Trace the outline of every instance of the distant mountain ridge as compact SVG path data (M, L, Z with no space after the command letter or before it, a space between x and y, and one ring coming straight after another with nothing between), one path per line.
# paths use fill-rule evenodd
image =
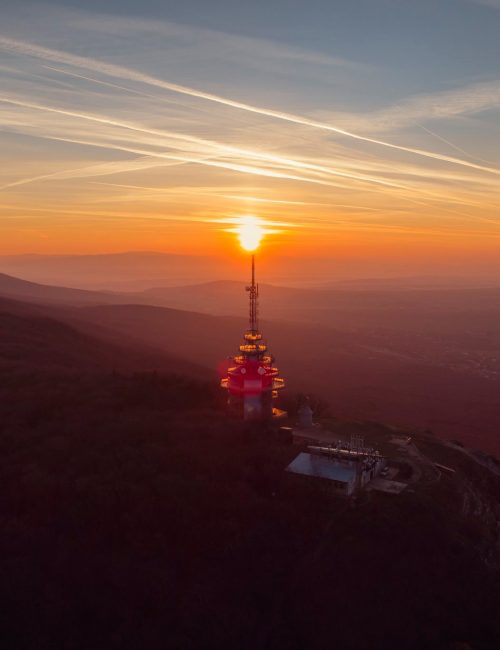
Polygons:
M90 254L44 254L0 255L0 272L25 278L32 281L55 285L65 285L94 290L140 291L151 287L185 285L237 277L245 279L248 274L248 259L246 255L183 254L155 251L125 251L121 252ZM408 267L408 261L402 260L394 266L388 261L387 267L380 263L375 266L368 260L361 258L354 262L334 257L319 258L313 257L298 257L264 249L259 253L258 272L259 279L271 284L307 288L326 289L335 288L352 290L377 288L382 289L442 288L494 286L500 287L500 277L497 270L477 269L475 273L464 274L463 269L458 267L446 274L439 268Z
M225 260L206 256L193 256L154 252L143 252L133 251L120 253L80 255L40 255L0 256L0 272L53 285L67 284L81 288L95 290L108 289L130 291L142 290L154 285L186 284L199 281L204 278L226 277L228 265Z

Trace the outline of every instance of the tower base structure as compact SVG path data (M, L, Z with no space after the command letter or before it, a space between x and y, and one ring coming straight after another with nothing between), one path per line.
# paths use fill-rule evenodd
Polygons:
M287 412L274 406L272 400L268 398L265 394L261 397L257 396L240 397L229 394L227 402L229 412L233 415L245 421L275 421L283 419L288 416Z
M262 335L256 331L247 331L244 336L245 342L240 348L240 354L231 357L232 364L221 384L228 392L228 404L230 411L247 421L266 421L278 418L284 417L285 412L274 407L274 401L278 396L279 391L285 387L284 379L279 376L279 370L274 364L274 358L267 353L267 347L262 341ZM251 338L252 342L247 341Z

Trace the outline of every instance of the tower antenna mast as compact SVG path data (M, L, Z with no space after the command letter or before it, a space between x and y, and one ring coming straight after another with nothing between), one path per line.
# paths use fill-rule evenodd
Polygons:
M258 286L255 281L255 254L253 253L251 257L251 286L247 288L250 294L250 329L253 334L258 333Z

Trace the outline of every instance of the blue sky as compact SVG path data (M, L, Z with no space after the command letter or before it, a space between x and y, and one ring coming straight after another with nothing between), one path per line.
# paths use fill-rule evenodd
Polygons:
M129 0L110 2L66 0L55 3L61 6L81 8L118 15L178 21L190 25L224 31L232 34L263 38L327 55L384 67L394 70L401 84L406 80L410 92L418 92L429 86L498 74L500 61L500 2L465 0L355 0L341 2L333 0L255 0L251 2L211 0L189 0L185 2L151 1L133 2Z
M500 73L500 0L354 0L342 2L331 0L254 0L250 2L223 0L188 0L184 1L144 0L133 2L129 0L56 0L50 4L3 1L3 22L10 35L16 34L54 43L64 39L65 25L73 12L73 22L79 14L86 17L105 15L119 19L153 20L177 23L184 26L219 32L225 35L267 41L278 46L295 48L311 55L316 55L353 65L367 66L369 74L349 77L352 85L347 95L335 96L332 91L338 81L325 64L323 88L317 79L308 83L307 67L295 70L283 66L280 72L292 92L298 95L306 88L314 87L314 96L335 107L357 102L356 109L376 107L414 95L456 89L475 82L496 80ZM206 73L208 83L220 83L221 66L225 51L222 44L219 58L213 49L203 61L195 55L166 68L181 74L187 74L199 82ZM224 61L223 71L235 80L244 67L249 74L254 67L256 79L258 73L265 88L272 84L258 63L252 64L250 54L246 67L243 55L232 61ZM95 56L107 54L105 42L102 38L96 45ZM84 45L69 29L67 36L80 51ZM137 49L131 38L131 55ZM304 97L295 101L307 102Z

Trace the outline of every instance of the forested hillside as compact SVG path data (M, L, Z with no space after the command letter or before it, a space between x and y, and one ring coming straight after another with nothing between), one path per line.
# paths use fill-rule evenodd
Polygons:
M362 649L408 650L469 648L491 650L499 632L497 542L491 528L471 513L463 514L461 482L449 479L432 488L394 498L371 495L355 505L329 498L312 487L290 485L283 470L298 450L279 441L270 430L252 430L226 417L216 384L168 370L166 360L162 372L141 370L139 350L134 369L113 369L114 359L103 356L102 344L54 320L33 323L33 317L4 314L0 355L0 584L2 645L8 649L51 650L198 648ZM495 498L495 477L480 485L486 504ZM466 462L461 476L475 476Z

